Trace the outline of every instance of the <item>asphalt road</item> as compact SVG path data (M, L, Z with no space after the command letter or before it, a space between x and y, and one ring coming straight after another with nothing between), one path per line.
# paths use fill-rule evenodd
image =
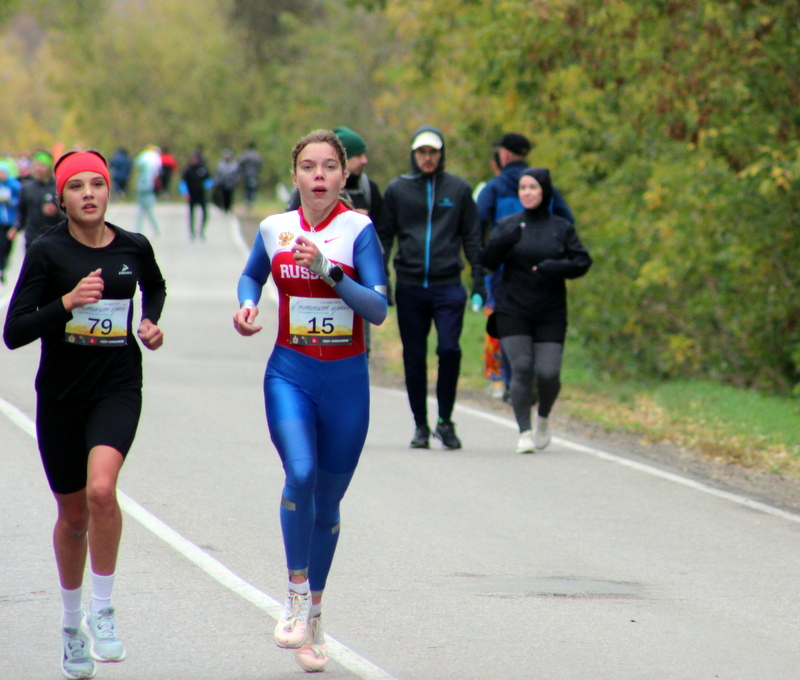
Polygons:
M332 642L328 679L409 680L529 678L539 680L796 680L800 675L800 516L708 487L661 466L655 468L628 452L591 443L560 430L547 452L522 456L512 453L517 434L508 416L460 405L456 418L465 447L460 452L408 450L413 424L403 392L373 388L371 429L360 466L343 505L343 530L326 595L324 621ZM139 434L119 481L126 518L115 595L119 626L129 652L125 663L101 665L98 677L158 680L267 680L300 676L290 653L271 642L273 618L285 591L285 574L278 518L282 471L265 425L261 387L264 366L274 337L274 305L261 303L261 336L242 338L232 329L236 284L245 256L234 220L214 211L207 243L187 243L184 206L158 205L163 235L153 242L168 283L164 348L146 355L145 407ZM54 505L41 470L31 425L38 345L0 351L0 621L0 675L22 680L58 677L60 597L51 546ZM133 208L113 207L109 220L129 229L133 223ZM11 288L0 288L1 315Z

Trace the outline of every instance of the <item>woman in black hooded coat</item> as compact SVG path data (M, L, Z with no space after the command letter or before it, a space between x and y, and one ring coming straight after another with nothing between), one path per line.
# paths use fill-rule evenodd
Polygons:
M500 221L488 242L481 257L483 265L494 270L503 267L502 280L495 295L496 301L493 322L502 347L509 359L512 371L510 389L511 399L520 432L517 453L527 453L545 448L551 440L548 417L560 390L560 370L567 325L567 307L566 280L586 275L593 261L578 237L573 224L551 213L552 187L549 170L545 168L531 168L521 175L519 185L519 197L525 209ZM539 397L535 431L531 425L534 375Z

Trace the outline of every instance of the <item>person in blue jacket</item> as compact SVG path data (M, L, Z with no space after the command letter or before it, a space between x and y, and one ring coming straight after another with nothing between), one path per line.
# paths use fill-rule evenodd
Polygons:
M16 221L17 209L21 189L19 181L12 176L7 165L0 163L0 284L5 284L5 272L13 243L13 239L9 237L9 233L14 227Z

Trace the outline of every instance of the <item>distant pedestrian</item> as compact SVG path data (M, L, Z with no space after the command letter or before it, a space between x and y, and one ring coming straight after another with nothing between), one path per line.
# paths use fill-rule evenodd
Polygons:
M256 149L256 142L250 142L247 149L240 155L238 160L239 170L244 183L246 203L248 210L251 209L256 198L259 182L259 176L263 161L261 156Z
M37 151L31 156L32 166L32 176L22 183L17 211L16 225L8 233L11 240L21 231L24 235L26 249L30 247L36 240L52 227L61 222L66 217L60 208L57 196L56 185L52 170L53 162L52 156L47 151Z
M239 165L233 156L233 152L229 149L224 149L222 157L217 166L214 177L214 190L218 192L219 201L218 205L224 212L230 212L233 205L235 188L239 180Z
M7 312L3 340L11 350L41 340L41 360L36 379L36 429L41 458L58 510L53 536L63 609L61 632L63 647L61 670L67 679L92 678L96 672L95 661L120 662L127 654L118 634L112 597L123 520L116 494L118 476L136 434L142 403L142 356L136 338L151 351L161 346L163 334L157 325L165 299L165 284L148 240L104 221L110 192L110 177L103 157L95 152L70 153L63 155L56 167L57 194L68 218L39 238L29 247ZM87 553L90 559L92 595L88 611L83 612L82 589ZM133 332L134 297L140 288L142 319Z
M9 169L4 163L0 162L0 284L6 284L5 272L14 241L9 236L9 232L14 228L21 189L19 181L10 175Z
M133 169L133 161L130 156L128 150L124 147L119 147L112 156L109 162L109 170L111 175L113 192L117 197L124 198L127 193L128 182Z
M428 448L431 431L428 424L427 403L427 339L433 322L437 332L438 373L436 391L438 403L438 422L433 434L448 450L462 447L451 418L455 403L462 354L460 344L467 294L460 278L463 269L462 248L471 266L473 282L472 294L485 302L486 292L480 258L482 243L477 210L466 180L445 171L445 145L443 133L437 127L425 126L415 132L411 145L411 173L396 178L388 185L384 198L385 222L384 252L390 253L395 237L398 244L394 265L397 279L395 297L409 403L415 420L415 433L410 444L411 448Z
M171 187L172 176L178 171L178 164L176 159L169 151L168 147L162 147L160 155L161 165L161 169L159 173L159 180L157 184L158 189L157 194L169 195Z
M189 211L189 236L192 242L197 234L201 240L205 240L205 232L207 221L207 190L212 186L213 182L202 154L199 150L194 150L189 163L184 171L180 185L180 192L187 200ZM201 222L198 234L195 230L195 207L201 208Z
M161 168L161 157L160 150L154 145L148 145L143 151L138 154L134 162L137 171L136 194L138 209L136 223L136 231L142 234L142 223L145 217L149 219L156 237L161 233L154 212L154 207L157 201L156 186Z
M540 167L524 170L520 178L518 194L524 210L501 220L489 240L482 256L483 265L493 270L502 269L502 277L495 290L495 311L492 319L498 336L511 365L511 400L520 433L516 452L527 453L546 448L551 440L549 416L560 390L560 372L567 327L567 294L565 280L585 276L593 261L580 240L572 223L551 213L552 187L549 170ZM534 377L538 388L538 404L535 428L531 424Z

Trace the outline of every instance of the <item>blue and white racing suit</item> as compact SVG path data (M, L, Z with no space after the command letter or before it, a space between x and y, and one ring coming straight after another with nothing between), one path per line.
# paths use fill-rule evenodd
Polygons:
M339 535L340 517L339 506L357 465L366 438L369 416L369 381L364 339L364 321L381 324L387 312L386 283L381 247L374 228L369 218L339 203L326 220L312 229L303 217L301 210L270 216L262 222L237 289L240 303L250 300L257 303L271 273L279 293L279 324L275 347L268 362L264 380L265 402L270 435L280 455L286 476L280 514L289 573L307 573L312 593L324 590ZM296 265L291 250L300 234L313 241L330 262L341 266L346 276L333 288L304 266Z

